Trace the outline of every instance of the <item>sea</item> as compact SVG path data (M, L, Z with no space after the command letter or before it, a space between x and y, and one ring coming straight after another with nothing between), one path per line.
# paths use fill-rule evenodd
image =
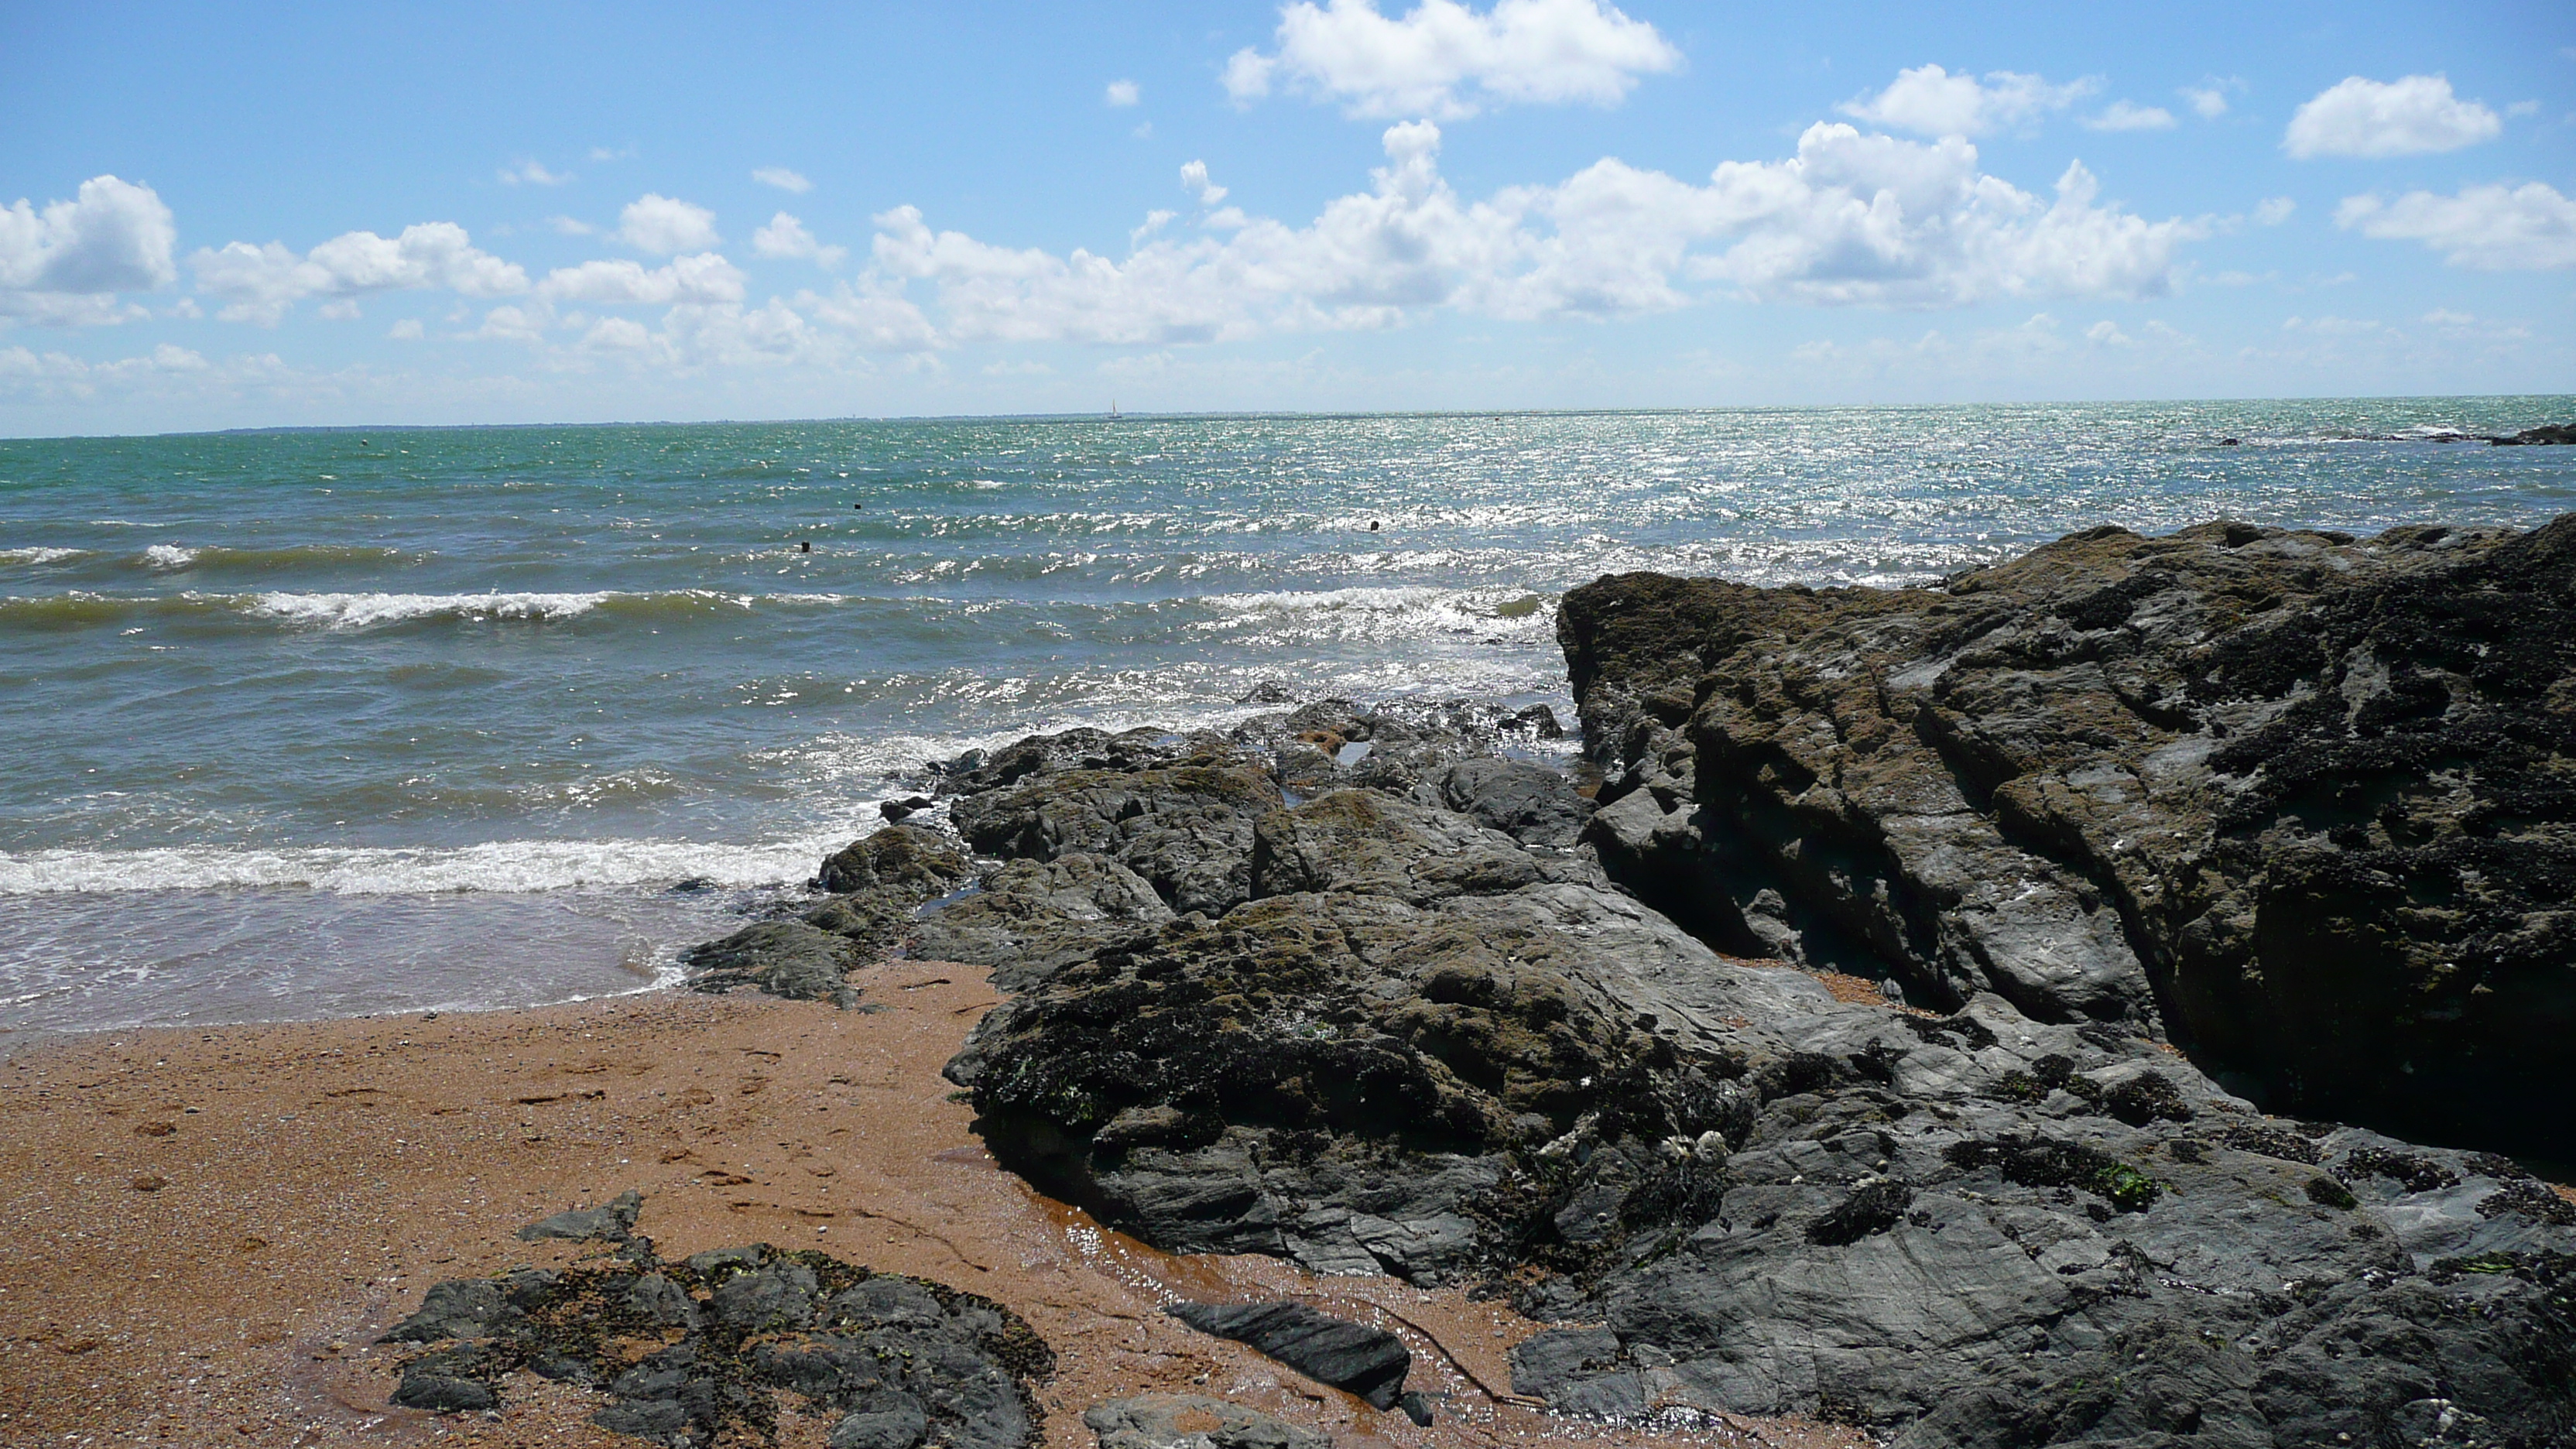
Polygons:
M651 989L673 980L679 951L804 882L822 855L881 824L880 804L918 789L926 762L1068 726L1225 727L1259 686L1391 704L1465 698L1569 708L1555 601L1600 574L1647 569L1773 584L1902 586L2106 522L2157 533L2216 517L2367 532L2414 521L2529 527L2576 505L2576 450L2460 441L2576 417L2576 398L2521 397L1503 414L1101 417L294 431L0 442L0 1049L53 1032L519 1006Z

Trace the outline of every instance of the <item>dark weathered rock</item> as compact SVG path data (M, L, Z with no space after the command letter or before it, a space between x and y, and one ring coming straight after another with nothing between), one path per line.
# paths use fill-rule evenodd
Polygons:
M1559 848L1572 846L1594 809L1562 771L1530 762L1489 758L1464 761L1450 767L1438 780L1444 804L1492 828L1506 832L1524 844Z
M780 997L855 1004L857 997L844 983L849 970L862 962L860 952L846 937L799 920L759 922L718 940L693 947L681 957L693 989L714 992L749 986Z
M1395 1407L1411 1365L1411 1354L1392 1332L1333 1317L1307 1305L1291 1302L1225 1304L1177 1303L1165 1310L1201 1332L1243 1343L1317 1381L1348 1392L1383 1411Z
M926 1281L878 1273L817 1253L752 1245L665 1264L638 1238L617 1257L581 1263L560 1273L444 1282L430 1289L421 1310L387 1335L387 1341L431 1345L405 1362L394 1403L451 1412L496 1407L507 1375L522 1370L606 1392L595 1419L604 1428L673 1446L775 1440L778 1394L794 1395L808 1413L836 1416L829 1442L837 1449L909 1449L932 1440L966 1449L1022 1449L1040 1441L1043 1418L1033 1388L1053 1371L1052 1353L1026 1324L997 1303Z
M1239 1404L1199 1395L1157 1395L1110 1400L1084 1411L1084 1424L1096 1434L1100 1449L1332 1449L1329 1435Z
M1807 957L1902 981L1912 998L1948 1008L1990 989L2042 1020L2100 1020L2174 1039L2274 1107L2561 1154L2576 1146L2556 1049L2576 1023L2567 902L2576 886L2576 590L2576 517L2528 533L2407 527L2370 539L2218 522L2155 540L2103 527L1928 589L1805 591L1629 574L1572 591L1559 615L1591 748L1609 775L1590 834L1614 874L1712 939L1744 951L1771 948L1749 910L1769 890Z
M2488 440L2499 445L2576 445L2576 424L2556 424L2526 429L2509 436L2496 437Z
M1459 894L1492 894L1535 883L1541 876L1535 860L1508 837L1455 813L1426 809L1372 790L1342 789L1289 809L1266 813L1256 823L1250 893L1262 897L1334 890L1394 897L1417 905Z
M1321 1271L1388 1270L1428 1283L1452 1279L1497 1252L1474 1217L1510 1173L1510 1153L1562 1135L1615 1099L1622 1118L1695 1135L1732 1118L1740 1093L1677 1061L1666 1084L1642 1082L1629 1064L1660 1052L1638 1017L1726 1016L1753 1000L1831 1000L1799 973L1751 971L1703 986L1693 980L1720 967L1707 950L1631 902L1572 884L1534 884L1500 895L1451 895L1422 908L1394 892L1297 894L1254 901L1213 922L1184 918L1144 941L1069 966L985 1018L947 1073L973 1090L988 1143L1005 1164L1122 1228L1173 1250L1283 1253ZM1603 979L1631 988L1624 1004L1601 987ZM1639 980L1668 979L1681 995Z
M2043 1020L1981 985L1944 1018L1838 1002L1807 973L1726 960L1660 914L1564 867L1591 852L1530 849L1528 877L1498 864L1441 882L1441 865L1510 849L1504 838L1404 786L1326 795L1256 816L1249 901L1127 935L1055 967L987 1017L951 1066L997 1159L1112 1224L1173 1251L1267 1251L1324 1271L1389 1271L1419 1282L1480 1281L1532 1312L1600 1325L1540 1334L1516 1354L1516 1385L1572 1412L1631 1415L1673 1407L1823 1414L1916 1444L2383 1445L2443 1415L2501 1443L2559 1443L2576 1423L2576 1323L2568 1312L2576 1211L2505 1159L2408 1145L2358 1129L2268 1119L2156 1041L2145 1018ZM1642 861L1664 816L1703 809L1677 781L1696 749L1662 723L1668 752L1591 826L1601 839L1627 797L1655 803ZM1832 924L1755 891L1732 912L1840 950Z
M1062 966L1160 927L1175 916L1146 880L1108 856L1078 851L1049 860L1012 860L984 878L979 891L924 915L913 928L912 951L918 957L992 968L994 984L1006 990L1023 990Z
M489 1385L475 1380L458 1378L431 1371L418 1371L406 1374L389 1397L390 1402L401 1407L442 1412L465 1412L491 1409L497 1406L497 1396Z
M721 939L692 948L681 957L693 989L714 992L749 987L782 997L831 1001L848 1008L860 999L846 981L849 970L882 958L899 945L921 906L958 890L971 876L971 865L948 838L917 826L892 823L825 859L813 884L830 895L805 910L801 919L762 921Z
M567 1210L523 1226L516 1235L522 1240L531 1242L552 1239L580 1241L598 1240L623 1243L629 1240L640 1212L643 1199L640 1193L630 1190L600 1206Z
M949 840L915 826L890 824L825 859L814 883L819 890L845 895L890 888L917 900L927 900L957 888L970 874L969 864ZM912 808L922 808L931 803L925 799Z
M980 853L1045 861L1076 852L1112 857L1147 881L1177 911L1223 911L1249 896L1253 816L1282 802L1267 774L1246 763L1211 760L1143 770L1081 769L1047 773L1021 783L956 798L951 813L965 839Z

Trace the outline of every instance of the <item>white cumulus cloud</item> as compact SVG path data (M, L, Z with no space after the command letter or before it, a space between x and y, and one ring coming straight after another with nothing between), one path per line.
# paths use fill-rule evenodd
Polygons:
M2160 107L2141 106L2126 100L2116 100L2099 113L2080 119L2078 123L2089 129L2100 131L2138 131L2171 129L2177 125L2175 117L2168 111Z
M148 354L94 363L59 352L37 353L23 346L0 348L0 397L47 401L92 399L104 393L208 374L211 365L200 353L164 342ZM236 360L256 364L276 362L270 358Z
M2274 197L2261 200L2252 211L2253 219L2260 225L2267 227L2281 225L2296 211L2296 202L2290 197Z
M915 354L929 349L937 343L937 332L919 306L901 294L899 285L871 276L857 285L841 284L830 296L801 291L794 302L821 328L851 341L863 351Z
M536 290L544 299L607 305L651 305L741 303L745 295L744 274L720 254L704 253L676 257L662 267L649 269L629 259L595 260L550 272Z
M668 256L686 252L705 252L722 242L714 227L714 214L705 208L650 192L622 209L617 237L637 250Z
M756 255L769 258L810 260L827 268L836 266L848 255L844 247L823 245L807 230L798 218L782 210L776 213L769 224L756 230L753 239L753 248Z
M2215 120L2225 115L2229 109L2229 101L2224 89L2214 84L2210 86L2181 88L2178 92L2190 105L2195 114L2206 120Z
M1982 79L1968 72L1952 74L1936 63L1904 70L1885 90L1839 107L1846 114L1882 125L1925 135L1973 137L2021 125L2070 106L2099 89L2090 78L2054 85L2037 75L2003 71L1988 72Z
M1202 206L1214 207L1229 194L1229 188L1213 184L1210 179L1208 168L1203 160L1194 160L1180 167L1180 177L1183 188L1195 196Z
M103 174L82 183L72 200L50 202L39 212L26 198L0 210L0 315L56 324L114 322L130 314L115 302L114 293L157 289L175 281L173 214L152 189Z
M1140 88L1134 80L1120 79L1108 83L1104 91L1104 103L1113 107L1132 107L1140 103Z
M1950 306L2003 297L2149 298L2170 290L2179 245L2204 233L2197 223L2148 220L2098 202L2095 178L2070 164L2047 200L1979 171L1975 147L1956 137L1923 144L1826 123L1810 127L1790 160L1720 164L1704 186L1606 158L1556 185L1509 187L1480 202L1460 197L1438 172L1439 128L1421 121L1389 127L1372 188L1333 200L1305 227L1230 212L1193 237L1143 232L1126 259L1001 246L930 227L918 209L904 206L876 217L875 273L931 287L944 339L1163 345L1231 339L1269 331L1389 327L1441 307L1502 318L1609 317L1676 308L1715 295L1822 305Z
M2483 104L2457 99L2445 75L2411 75L2387 84L2359 76L2349 77L2300 106L2286 129L2282 147L2293 158L2304 159L2328 156L2375 158L2451 151L2493 138L2501 131L2501 119Z
M757 183L797 194L802 194L812 189L812 184L808 178L789 168L778 166L760 167L752 172L752 179ZM711 225L712 219L710 214L706 219Z
M1597 0L1501 0L1483 14L1453 0L1426 0L1400 18L1386 17L1371 0L1298 1L1283 7L1271 53L1248 47L1232 56L1222 76L1225 87L1238 102L1249 102L1283 88L1342 103L1353 116L1462 118L1490 105L1525 103L1617 104L1643 75L1676 70L1682 55L1652 26Z
M2543 183L2532 182L2515 189L2499 184L2468 186L2452 197L2416 190L2389 202L2375 196L2348 197L2337 209L2336 225L2380 239L2417 241L2441 253L2450 265L2489 271L2545 270L2576 266L2576 200Z
M450 222L414 224L392 239L367 231L350 232L319 244L301 257L278 241L259 246L237 241L218 249L200 249L189 258L200 291L224 301L219 318L275 326L298 301L315 296L345 298L374 292L442 288L470 297L491 298L524 292L529 285L523 269L472 246L467 230Z

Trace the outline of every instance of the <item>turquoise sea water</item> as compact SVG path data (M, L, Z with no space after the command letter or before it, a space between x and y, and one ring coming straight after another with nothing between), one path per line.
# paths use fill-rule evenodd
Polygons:
M924 759L1069 724L1222 724L1252 684L1276 678L1303 694L1562 699L1553 599L1602 572L1645 568L1814 584L1919 580L2107 520L2154 532L2219 515L2367 531L2412 520L2528 525L2576 505L2576 450L2437 442L2576 417L2576 400L2528 398L1582 414L1076 419L354 431L0 442L0 1032L539 1001L644 985L750 892L800 879Z

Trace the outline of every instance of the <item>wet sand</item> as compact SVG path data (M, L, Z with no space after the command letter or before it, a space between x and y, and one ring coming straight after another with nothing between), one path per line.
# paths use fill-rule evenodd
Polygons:
M1379 1278L1316 1278L1269 1258L1160 1255L1036 1194L989 1162L938 1070L995 996L974 969L896 960L859 976L872 1012L754 998L664 994L516 1012L108 1034L28 1049L0 1064L0 1444L591 1446L630 1449L641 1443L588 1425L598 1395L514 1375L498 1415L445 1416L386 1407L398 1351L372 1344L437 1279L566 1262L593 1248L516 1241L522 1223L633 1188L646 1195L639 1227L667 1257L753 1241L820 1248L872 1268L918 1275L999 1299L1026 1317L1059 1353L1059 1373L1042 1391L1051 1449L1090 1449L1080 1411L1105 1398L1152 1391L1213 1393L1325 1430L1350 1446L1747 1444L1844 1449L1871 1441L1836 1427L1744 1420L1616 1430L1548 1415L1508 1395L1507 1349L1536 1328L1500 1307ZM1181 1298L1294 1297L1398 1331L1416 1355L1411 1385L1435 1397L1440 1421L1425 1431L1166 1317L1160 1306ZM788 1417L788 1443L819 1444L827 1424Z

